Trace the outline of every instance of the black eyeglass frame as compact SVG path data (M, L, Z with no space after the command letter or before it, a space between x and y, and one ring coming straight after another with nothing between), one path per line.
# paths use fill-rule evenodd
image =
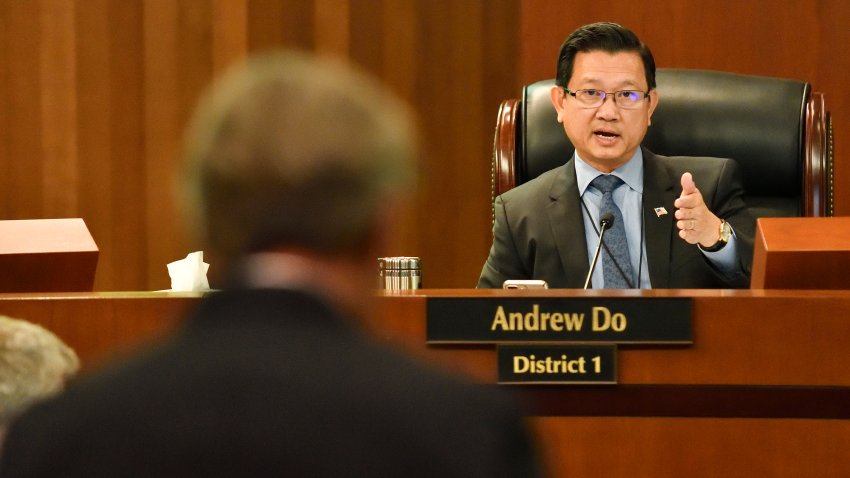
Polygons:
M564 91L578 101L580 106L586 108L595 108L603 105L606 99L611 96L616 106L627 109L635 109L640 105L640 101L643 101L649 98L651 89L646 91L626 89L627 90L617 90L612 92L608 92L593 88L581 89L574 91L572 91L566 87L563 87ZM597 104L591 106L583 104L577 99L577 94L583 91L595 91L602 94L601 101ZM619 103L617 99L618 98L617 93L627 92L640 94L644 96L636 102L634 106L624 106Z

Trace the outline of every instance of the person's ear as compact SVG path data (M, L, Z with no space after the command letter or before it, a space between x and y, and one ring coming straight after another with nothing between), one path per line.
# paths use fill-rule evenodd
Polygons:
M658 93L656 89L652 89L649 93L649 99L650 105L649 105L647 121L648 121L648 126L652 124L651 118L657 106L659 101L659 97Z
M564 99L564 89L559 86L553 86L550 91L550 99L556 111L557 115L557 119L559 123L563 123L565 114L564 109L563 103Z

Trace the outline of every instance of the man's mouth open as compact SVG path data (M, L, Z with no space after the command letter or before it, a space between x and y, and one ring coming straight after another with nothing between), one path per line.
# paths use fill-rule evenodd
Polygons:
M617 139L620 135L617 134L609 131L597 130L598 131L594 131L594 135L601 139L610 140Z

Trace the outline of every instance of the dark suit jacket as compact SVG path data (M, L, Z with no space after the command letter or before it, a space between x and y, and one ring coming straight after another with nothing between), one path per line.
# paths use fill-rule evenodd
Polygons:
M342 476L396 477L401 476L512 477L536 475L528 440L514 407L496 391L456 381L424 367L361 334L327 305L304 293L279 290L243 290L214 293L203 301L182 332L139 358L70 387L63 397L39 404L14 423L6 440L0 477L147 477Z
M727 288L748 286L754 236L755 222L744 203L739 166L734 161L719 158L669 157L654 154L644 148L644 180L643 211L648 267L652 288ZM495 199L494 211L493 245L480 277L478 287L499 288L506 279L544 279L552 288L582 288L589 269L585 232L573 158L567 163L507 192ZM673 202L681 195L681 174L690 171L709 208L719 217L728 221L735 231L740 259L740 271L726 276L713 268L696 245L692 245L679 238L675 222ZM665 207L668 214L657 217L654 208Z

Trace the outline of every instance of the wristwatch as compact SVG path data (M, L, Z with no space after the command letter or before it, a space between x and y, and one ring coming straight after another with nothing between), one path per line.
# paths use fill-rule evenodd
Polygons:
M730 239L732 234L732 230L730 224L722 219L719 228L719 238L717 242L711 246L707 247L702 247L703 250L707 252L716 252L720 250L727 244Z

